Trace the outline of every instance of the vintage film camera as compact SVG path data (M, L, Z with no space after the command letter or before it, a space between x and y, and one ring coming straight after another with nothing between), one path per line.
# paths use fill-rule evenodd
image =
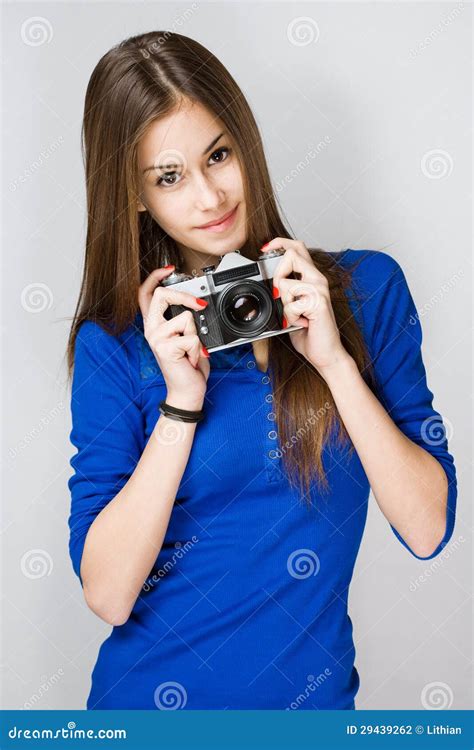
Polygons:
M236 251L223 256L217 268L213 265L203 268L203 276L192 276L174 271L161 282L162 286L172 286L176 289L204 299L209 303L203 311L192 310L199 338L210 353L260 339L301 329L303 326L282 327L283 309L281 299L273 299L272 292L274 272L284 252L284 249L261 253L256 261L249 260ZM164 317L169 320L190 307L172 304L165 310Z

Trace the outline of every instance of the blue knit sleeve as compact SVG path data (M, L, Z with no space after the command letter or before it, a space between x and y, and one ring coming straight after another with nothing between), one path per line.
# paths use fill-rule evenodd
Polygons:
M427 451L439 461L446 474L448 482L447 517L444 536L435 550L428 557L417 556L394 527L390 526L398 540L418 559L430 559L439 554L452 536L455 519L457 492L456 472L453 457L448 450L449 422L444 423L442 416L433 407L433 394L427 384L427 379L421 351L422 333L420 319L405 276L398 262L387 253L380 251L355 251L366 254L357 275L367 294L362 310L369 351L373 363L378 386L378 398L393 420L404 434Z
M68 482L71 499L69 522L69 551L75 573L79 576L81 584L80 567L85 540L89 528L96 517L109 501L119 492L133 472L143 450L143 426L138 394L135 386L134 363L130 348L120 339L107 333L97 324L91 321L85 321L80 325L75 344L75 361L72 384L71 399L72 430L70 434L70 441L77 450L70 460L70 464L74 471Z

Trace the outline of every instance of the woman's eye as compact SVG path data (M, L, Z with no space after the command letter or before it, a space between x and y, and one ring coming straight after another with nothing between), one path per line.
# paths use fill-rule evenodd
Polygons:
M158 178L155 184L158 186L169 187L176 185L180 181L182 174L175 171L164 172L164 174ZM228 157L232 149L228 147L222 147L213 152L209 158L211 160L218 164L224 162Z
M217 164L218 163L220 163L226 160L231 150L230 148L226 147L222 147L212 153L210 158L212 159L216 154L221 155L225 152L225 157L222 159L218 160Z
M174 181L170 182L170 178L180 177L180 174L177 172L166 172L156 181L156 185L160 186L164 184L166 186L172 186L176 184L179 180Z

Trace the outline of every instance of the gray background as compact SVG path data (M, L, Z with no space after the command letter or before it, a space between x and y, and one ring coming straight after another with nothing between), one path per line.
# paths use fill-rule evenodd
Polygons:
M84 246L86 213L80 130L86 84L97 61L115 43L132 34L166 28L195 38L215 53L230 70L248 98L261 129L272 175L283 211L295 236L309 245L336 251L345 247L383 249L398 260L406 275L422 321L424 360L435 407L444 416L456 465L459 487L457 523L444 557L419 562L398 542L371 495L368 521L349 596L361 686L355 703L358 709L470 708L471 556L471 325L469 300L471 269L471 5L460 3L80 3L36 3L3 5L3 160L4 164L3 343L3 637L2 683L4 708L84 708L98 648L111 629L87 608L68 556L70 416L64 357L69 321L78 295Z

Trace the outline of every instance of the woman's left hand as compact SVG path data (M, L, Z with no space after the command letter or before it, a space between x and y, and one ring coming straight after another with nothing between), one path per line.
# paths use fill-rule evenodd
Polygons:
M260 250L264 253L273 249L284 249L285 252L276 268L272 284L279 292L283 307L283 312L288 326L303 325L303 329L289 333L292 345L301 354L323 375L325 368L329 368L349 357L347 350L343 347L331 302L329 287L326 277L317 269L304 243L300 241L276 237ZM293 271L301 275L301 279L289 279L285 277Z

